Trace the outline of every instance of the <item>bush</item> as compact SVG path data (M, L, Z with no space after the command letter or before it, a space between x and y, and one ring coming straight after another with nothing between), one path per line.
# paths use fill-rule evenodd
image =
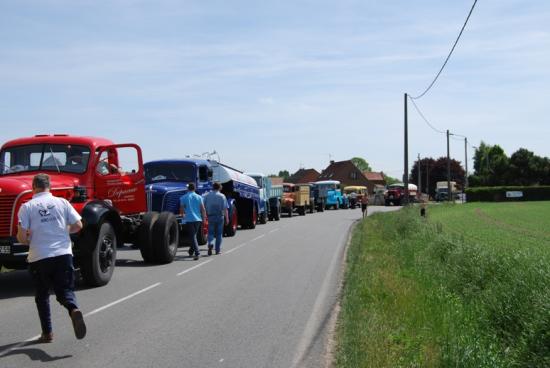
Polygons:
M515 201L537 201L550 200L550 186L501 186L497 187L475 187L466 189L467 200L470 202L492 202ZM518 191L523 192L523 196L518 198L506 198L506 191Z

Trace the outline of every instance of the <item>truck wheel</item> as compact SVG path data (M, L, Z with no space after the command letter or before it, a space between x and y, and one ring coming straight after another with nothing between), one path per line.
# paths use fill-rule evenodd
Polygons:
M312 214L314 213L314 207L315 207L313 202L311 203L310 204L309 209L309 213Z
M231 217L229 223L229 224L224 227L224 235L228 237L231 237L235 235L237 231L238 221L238 217L237 210L234 204L232 204L230 214L231 212Z
M301 206L299 210L300 217L301 216L305 216L306 212L305 208L305 204L304 206Z
M267 222L268 221L266 212L262 212L259 218L259 223L262 224L266 224Z
M279 206L275 206L274 209L273 214L273 218L275 221L279 221L280 219L280 208Z
M154 223L157 221L159 214L156 212L149 212L144 215L141 223L137 230L136 238L137 244L136 244L140 250L142 257L144 261L150 263L154 262L153 242L152 237L152 231Z
M248 228L250 229L254 229L256 226L257 221L258 217L256 206L253 205L252 214L251 218L249 219Z
M179 226L176 218L174 214L170 212L162 212L158 217L157 221L153 225L152 238L154 246L154 261L160 263L169 263L173 261L176 254L179 241Z
M197 241L199 245L205 245L207 242L207 234L205 234L204 229L204 221L197 232Z
M325 208L325 205L323 200L321 200L320 203L318 210L320 212L324 212Z
M80 246L83 251L80 261L81 269L81 273L85 283L91 286L101 286L107 284L111 279L115 266L116 261L117 241L115 230L110 222L103 222L100 227L97 239L93 239L90 233L85 236Z

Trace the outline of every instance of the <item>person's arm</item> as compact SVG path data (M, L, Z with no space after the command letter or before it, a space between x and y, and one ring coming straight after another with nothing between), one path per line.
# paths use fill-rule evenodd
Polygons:
M201 200L201 213L203 221L207 218L207 216L204 204Z
M29 216L27 212L27 208L24 204L20 209L18 215L19 222L18 223L18 229L16 237L19 242L23 244L29 244L30 240L30 220Z
M19 222L18 226L17 239L19 243L25 244L29 244L30 240L30 230L26 229L23 228Z
M83 228L83 225L81 220L78 220L78 221L74 223L69 225L68 230L70 234L75 233L79 231Z
M224 213L225 224L228 225L229 223L228 207L228 203L226 198L224 195L223 199Z

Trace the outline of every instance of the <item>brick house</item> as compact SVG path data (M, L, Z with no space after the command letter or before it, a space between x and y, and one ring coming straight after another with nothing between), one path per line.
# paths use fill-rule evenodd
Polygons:
M313 169L300 169L289 177L287 180L287 182L296 184L301 183L306 183L313 182L317 181L320 174L318 171L312 168Z
M341 182L342 188L346 186L365 186L370 188L367 178L364 175L356 166L351 160L334 162L336 161L330 161L330 165L322 171L317 180L337 180Z
M375 187L379 186L383 186L382 187L386 185L386 181L385 181L383 172L368 172L366 171L362 173L366 178L368 182L368 187L369 193L373 192Z

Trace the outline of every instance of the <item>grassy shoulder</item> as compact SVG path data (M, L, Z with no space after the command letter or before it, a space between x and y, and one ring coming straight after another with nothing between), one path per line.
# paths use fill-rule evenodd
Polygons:
M484 204L444 206L429 209L428 219L421 218L415 208L370 217L356 228L348 254L348 262L337 334L336 367L545 367L550 365L550 239L537 213L550 211L550 203L538 203L533 207L526 204L519 209ZM518 229L525 232L518 240Z

